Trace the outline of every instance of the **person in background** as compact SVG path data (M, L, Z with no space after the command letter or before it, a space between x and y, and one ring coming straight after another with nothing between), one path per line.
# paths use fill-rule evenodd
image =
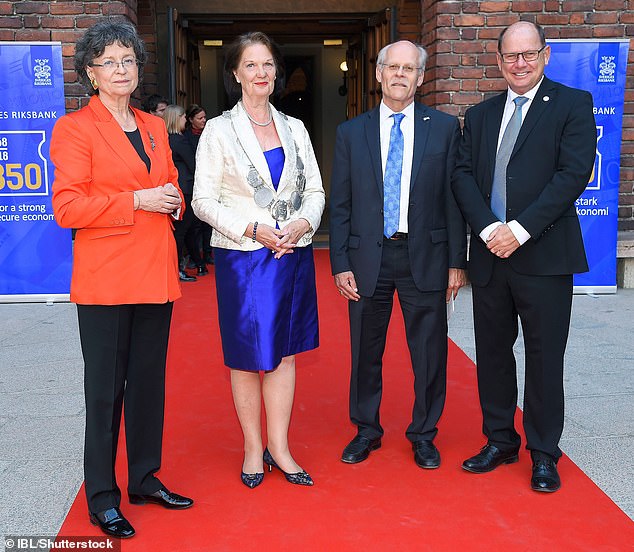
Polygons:
M163 118L166 108L168 104L168 100L162 96L157 94L151 94L143 103L143 108L146 112L159 117Z
M76 44L74 64L79 77L91 94L88 106L60 118L53 129L50 153L55 169L52 203L56 220L61 227L76 229L70 297L76 303L83 360L86 417L84 461L85 488L90 521L112 538L132 537L136 531L120 511L121 493L116 481L115 466L122 409L125 405L125 431L128 466L128 496L131 504L156 504L173 510L191 507L193 500L169 491L155 474L161 467L167 349L173 301L181 297L173 222L183 214L183 200L163 121L130 106L130 98L139 83L146 58L145 46L131 23L106 20L89 28Z
M241 480L252 489L263 481L263 464L280 469L291 484L312 485L314 480L296 463L289 449L288 434L295 388L295 354L318 347L318 326L314 263L311 239L319 225L325 202L321 178L309 136L301 121L277 112L268 99L281 85L284 74L282 57L276 45L262 32L242 34L228 47L224 67L225 88L232 99L239 99L233 108L208 122L202 134L198 148L192 206L198 217L212 225L219 319L225 364L230 368L233 399L244 437L244 457ZM266 413L268 445L263 451L261 419L262 398Z
M181 133L185 130L186 116L184 108L178 105L168 105L165 111L164 118L166 124L172 156L179 175L178 181L185 200L185 212L181 221L175 221L175 236L179 258L180 269L179 274L180 280L187 282L196 280L195 276L190 276L185 272L183 264L184 249L186 244L192 261L197 268L198 275L205 275L209 273L200 255L200 251L196 239L195 222L197 220L191 208L195 167L195 151L190 141Z
M206 112L204 108L196 104L192 104L186 111L186 129L183 134L190 143L196 152L201 134L206 124L207 120ZM197 219L194 224L194 228L197 236L196 240L197 246L200 251L199 256L202 256L204 263L209 264L214 264L211 243L212 227L204 221Z
M450 186L460 134L458 119L414 101L416 92L423 81L427 55L424 49L408 41L399 41L383 48L378 54L375 76L381 85L382 101L376 108L340 125L337 131L331 183L330 214L330 252L332 271L338 291L348 303L352 355L349 413L358 433L343 450L341 460L349 464L364 461L372 451L380 447L383 433L379 412L382 394L382 362L395 291L402 309L414 377L414 402L411 423L405 432L414 452L414 461L420 468L432 469L440 467L441 456L434 442L446 395L447 321L446 305L466 282L466 234L464 221L453 197Z
M588 271L588 267L575 202L586 187L595 161L596 131L591 94L562 85L543 76L551 54L541 26L522 20L503 30L498 41L497 64L508 85L508 90L467 110L457 164L452 184L457 201L471 229L469 275L472 283L478 383L486 444L477 455L465 460L461 467L472 473L488 473L502 464L517 462L521 439L514 426L517 397L516 363L513 348L518 335L518 316L522 325L525 348L525 382L523 424L532 461L531 489L542 492L557 492L561 484L556 464L562 453L558 445L564 425L564 355L569 331L574 273Z

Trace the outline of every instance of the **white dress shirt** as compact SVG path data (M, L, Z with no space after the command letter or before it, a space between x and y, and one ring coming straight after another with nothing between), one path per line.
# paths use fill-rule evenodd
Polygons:
M517 94L509 88L507 92L507 96L497 144L497 149L499 149L504 132L514 112L515 108L514 99L520 95L529 99L521 106L522 114L522 124L525 119L527 113L534 99L538 89L542 82L544 77L542 77L535 87L523 94ZM520 245L522 245L530 239L530 235L515 219L506 223ZM497 221L484 228L480 234L480 238L486 243L494 229L504 223Z
M408 211L411 176L413 158L414 136L414 122L415 110L414 101L404 109L401 112L404 116L400 124L400 128L403 134L404 142L404 147L401 177L400 196L399 221L398 231L408 233ZM391 130L394 124L393 111L388 107L382 101L380 105L380 137L381 149L382 171L384 176L388 154Z

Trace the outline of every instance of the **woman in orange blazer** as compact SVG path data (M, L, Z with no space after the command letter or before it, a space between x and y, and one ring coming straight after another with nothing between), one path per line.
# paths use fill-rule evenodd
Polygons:
M85 108L60 118L52 132L51 157L56 169L53 187L53 207L59 226L76 229L70 299L77 304L80 336L85 369L86 426L84 464L85 484L90 520L108 535L120 538L131 537L136 532L120 511L121 493L116 483L114 468L122 409L125 403L125 427L128 461L128 493L131 504L155 503L173 510L192 506L193 500L168 491L155 474L161 463L166 354L173 301L181 296L172 220L180 216L184 206L163 120L129 106L130 96L137 87L147 53L134 27L128 23L105 21L90 28L76 45L75 68L93 95Z

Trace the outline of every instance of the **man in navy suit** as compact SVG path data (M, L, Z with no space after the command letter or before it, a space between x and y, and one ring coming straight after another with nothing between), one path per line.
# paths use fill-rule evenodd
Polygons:
M415 379L414 383L415 399L411 423L405 432L414 450L414 459L420 468L438 468L441 456L433 442L445 401L447 345L446 301L465 283L466 249L465 223L449 188L461 131L456 118L414 102L416 91L423 81L426 51L407 40L383 47L377 58L376 77L381 84L383 98L380 106L338 126L330 196L330 257L336 286L349 305L352 363L350 393L350 418L357 427L357 435L342 452L342 462L355 463L365 460L371 451L380 447L383 433L379 416L382 387L382 360L395 290L399 296Z
M522 324L526 356L523 424L533 464L531 486L535 491L554 492L561 486L556 464L561 454L558 444L563 430L564 412L563 367L572 304L573 273L588 271L575 202L587 185L595 159L596 129L590 93L561 85L543 76L550 54L542 28L531 22L517 22L500 33L497 60L509 90L467 110L452 191L471 229L469 276L472 283L478 383L486 447L463 463L464 470L480 474L517 460L521 440L513 425L517 399L516 367L513 347L518 335L518 317Z

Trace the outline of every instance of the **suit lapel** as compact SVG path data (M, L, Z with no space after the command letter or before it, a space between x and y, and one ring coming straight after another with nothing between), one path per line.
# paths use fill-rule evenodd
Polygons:
M423 104L416 103L414 113L414 132L413 153L410 186L410 192L413 190L414 184L417 180L417 175L420 169L430 131L431 113Z
M523 122L512 152L511 157L512 158L524 142L541 117L554 103L556 92L556 88L553 82L545 77L532 102Z
M495 97L490 104L489 112L485 117L485 134L487 147L488 161L487 166L492 169L495 165L499 135L507 96L506 92ZM492 173L489 179L492 183Z
M251 127L251 125L246 113L239 102L231 111L230 115L237 142L240 144L250 162L255 168L267 186L274 190L268 165L258 141Z
M136 152L130 141L107 109L102 103L96 95L91 98L89 105L97 117L96 127L106 143L110 146L113 156L113 162L120 162L129 168L129 169L141 186L148 188L152 186L150 176L144 163ZM139 122L137 119L137 124L139 127Z
M146 153L150 159L151 164L150 166L149 179L154 187L154 183L160 181L159 177L162 170L162 165L158 157L161 147L163 147L162 142L159 137L154 135L148 125L146 120L144 119L145 115L134 108L133 111L135 112L137 125L140 132L144 147Z
M381 157L380 132L380 115L379 106L367 113L365 121L365 129L366 139L370 156L370 161L374 170L375 175L375 179L381 198L383 198L383 175Z

